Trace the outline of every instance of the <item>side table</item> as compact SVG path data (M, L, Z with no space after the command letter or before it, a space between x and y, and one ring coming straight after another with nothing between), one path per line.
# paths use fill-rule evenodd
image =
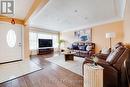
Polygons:
M74 54L72 53L66 53L64 54L65 60L65 61L70 60L72 60L73 62L74 58Z
M99 66L100 65L94 66L93 64L89 63L85 64L84 65L84 87L103 87L103 67Z

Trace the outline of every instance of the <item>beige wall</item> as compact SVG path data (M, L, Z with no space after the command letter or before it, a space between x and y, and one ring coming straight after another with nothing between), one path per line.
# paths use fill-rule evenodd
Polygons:
M74 31L67 31L65 32L61 32L60 35L60 39L66 40L65 41L65 43L63 44L61 44L61 48L64 48L65 49L69 46L74 42L78 42L80 40L78 39L74 36Z
M130 46L130 0L127 0L126 7L125 15L124 22L124 42L128 43Z
M123 21L119 21L121 22L116 22L102 25L93 27L92 30L92 42L96 43L96 52L100 52L98 51L100 50L104 47L109 48L109 39L106 38L106 33L109 32L115 32L116 34L115 38L112 38L112 45L113 45L118 42L120 41L123 42L123 36L124 38L123 31Z
M66 40L65 41L65 43L61 45L62 48L66 48L67 47L74 42L78 41L77 40L74 36L74 31L70 31L66 32L61 32L60 35L60 39Z
M120 22L116 22L102 25L93 27L92 30L92 42L96 43L96 52L100 52L98 51L100 50L104 47L105 47L109 48L109 39L106 39L105 33L106 34L108 32L115 32L116 33L116 37L112 39L112 44L114 44L120 41L124 42L123 41L123 36L124 38L123 31L123 21L118 21ZM74 31L71 31L67 32L61 32L61 39L63 39L68 42L63 46L65 47L69 45L67 44L72 44L70 43L77 41L77 39L75 39L74 35Z

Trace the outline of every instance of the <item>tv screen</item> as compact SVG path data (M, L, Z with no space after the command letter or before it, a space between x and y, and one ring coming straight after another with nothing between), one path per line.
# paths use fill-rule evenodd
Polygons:
M39 48L44 47L52 47L52 42L53 44L52 39L40 39L38 40L39 42Z

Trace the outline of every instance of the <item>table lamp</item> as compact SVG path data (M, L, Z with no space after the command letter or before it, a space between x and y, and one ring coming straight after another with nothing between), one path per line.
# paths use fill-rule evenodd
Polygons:
M110 39L109 40L109 43L110 51L112 46L111 47L112 44L112 40L111 39L115 37L115 32L110 32L106 33L106 38Z

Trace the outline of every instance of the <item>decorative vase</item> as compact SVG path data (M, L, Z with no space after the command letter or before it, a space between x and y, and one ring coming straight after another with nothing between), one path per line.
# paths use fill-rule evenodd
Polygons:
M97 66L97 63L95 62L92 63L94 64L92 65Z
M93 65L96 66L97 66L98 58L97 57L93 57Z

